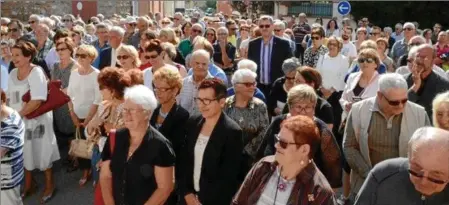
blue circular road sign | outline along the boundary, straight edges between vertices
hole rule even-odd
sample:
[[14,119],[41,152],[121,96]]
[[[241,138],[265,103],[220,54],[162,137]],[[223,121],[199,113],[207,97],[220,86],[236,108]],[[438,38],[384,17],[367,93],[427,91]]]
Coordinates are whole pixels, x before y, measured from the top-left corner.
[[345,15],[349,14],[351,10],[351,6],[349,2],[347,1],[342,1],[340,2],[339,3],[337,9],[339,14],[344,15]]

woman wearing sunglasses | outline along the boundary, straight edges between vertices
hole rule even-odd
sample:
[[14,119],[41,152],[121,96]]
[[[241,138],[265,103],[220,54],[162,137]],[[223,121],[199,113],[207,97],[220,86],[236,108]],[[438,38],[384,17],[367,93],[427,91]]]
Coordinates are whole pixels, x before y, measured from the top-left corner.
[[302,115],[312,118],[318,128],[321,141],[317,151],[312,157],[317,166],[329,182],[332,188],[338,188],[342,185],[341,176],[342,172],[341,163],[341,153],[337,142],[330,128],[321,120],[315,116],[315,109],[318,97],[315,91],[311,86],[302,84],[304,85],[297,85],[289,90],[287,97],[287,104],[289,108],[289,113],[287,114],[280,115],[274,118],[266,131],[263,142],[259,148],[258,153],[258,158],[275,154],[276,152],[276,139],[275,135],[278,133],[282,126],[281,125],[284,120],[294,116]]
[[212,27],[208,27],[205,32],[204,35],[205,38],[212,44],[214,44],[217,40],[217,33],[216,29]]
[[267,107],[263,101],[253,96],[257,85],[256,80],[257,74],[249,69],[238,69],[233,75],[232,80],[232,84],[235,91],[235,95],[228,97],[226,100],[224,111],[229,117],[239,124],[243,131],[243,144],[244,148],[243,155],[243,160],[239,178],[240,182],[242,182],[248,171],[255,162],[257,150],[261,142],[262,142],[266,127],[269,125],[269,121]]
[[304,65],[316,68],[319,57],[325,54],[329,51],[327,47],[323,44],[323,42],[325,38],[325,32],[323,28],[321,27],[314,27],[311,32],[311,36],[312,46],[306,49],[304,53]]
[[283,121],[279,126],[276,136],[276,152],[274,156],[269,156],[264,158],[255,164],[247,176],[242,186],[235,196],[232,202],[233,205],[275,204],[288,204],[297,205],[301,204],[316,205],[332,205],[336,204],[334,193],[325,177],[319,170],[314,157],[320,150],[320,144],[323,140],[320,135],[316,122],[312,118],[305,116],[292,116]]
[[141,62],[139,58],[137,50],[132,46],[130,45],[121,45],[117,51],[117,58],[119,65],[120,63],[121,68],[125,70],[126,71],[139,68]]
[[[76,52],[75,57],[77,61],[77,69],[72,71],[70,76],[69,83],[67,90],[67,94],[70,96],[71,100],[68,105],[69,105],[70,116],[77,129],[79,129],[80,136],[82,139],[86,139],[84,132],[86,126],[96,113],[98,106],[101,102],[101,96],[97,79],[99,71],[91,65],[98,54],[94,46],[88,45],[81,45]],[[91,160],[78,158],[78,167],[83,171],[82,176],[79,182],[79,186],[84,186],[91,176]]]

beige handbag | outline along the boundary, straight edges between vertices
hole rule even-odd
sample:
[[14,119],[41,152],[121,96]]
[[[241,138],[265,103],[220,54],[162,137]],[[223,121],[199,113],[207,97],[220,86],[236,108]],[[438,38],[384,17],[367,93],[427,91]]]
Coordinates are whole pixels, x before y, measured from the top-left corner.
[[93,150],[94,145],[95,147],[95,142],[90,140],[82,139],[81,138],[80,134],[80,130],[78,127],[76,130],[75,139],[71,141],[71,143],[69,153],[70,156],[82,158],[87,159],[91,159]]

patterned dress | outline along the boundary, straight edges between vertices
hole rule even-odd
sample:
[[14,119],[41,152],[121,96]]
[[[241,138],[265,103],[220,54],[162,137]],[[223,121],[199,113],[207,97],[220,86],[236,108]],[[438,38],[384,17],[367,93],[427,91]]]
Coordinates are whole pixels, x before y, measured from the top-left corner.
[[[61,133],[69,135],[75,133],[75,127],[71,118],[70,115],[68,104],[66,104],[54,110],[53,111],[53,115],[55,123],[56,129]],[[61,82],[61,89],[66,89],[68,86],[71,73],[75,65],[75,64],[74,60],[65,68],[61,68],[59,63],[55,63],[52,70],[51,71],[51,80],[60,80]]]

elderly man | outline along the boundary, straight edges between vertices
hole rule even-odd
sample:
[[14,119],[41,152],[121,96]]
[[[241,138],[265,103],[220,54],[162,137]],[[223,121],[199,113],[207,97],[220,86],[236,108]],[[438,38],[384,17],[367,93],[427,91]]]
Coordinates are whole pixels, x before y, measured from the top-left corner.
[[389,45],[388,49],[391,50],[391,49],[394,44],[396,40],[391,36],[393,32],[392,28],[390,27],[384,27],[383,32],[384,30],[385,37],[388,41],[388,45]]
[[50,28],[45,24],[41,23],[37,25],[36,24],[35,31],[34,29],[36,39],[38,43],[37,48],[38,52],[36,56],[37,59],[41,61],[44,61],[48,53],[53,46],[53,42],[48,38],[50,32]]
[[8,30],[8,35],[9,39],[16,40],[23,36],[24,32],[24,27],[22,23],[18,20],[17,19],[13,19],[7,24]]
[[351,174],[351,193],[350,200],[354,199],[372,167],[384,160],[399,157],[405,157],[407,154],[407,144],[413,132],[421,127],[430,125],[430,121],[423,107],[411,102],[407,98],[407,83],[401,75],[394,73],[381,75],[379,82],[379,90],[376,96],[363,100],[352,105],[352,108],[347,120],[343,142],[343,148],[347,161],[352,169]]
[[449,204],[449,186],[447,186],[449,179],[449,152],[447,148],[449,147],[449,132],[443,129],[428,127],[424,127],[417,130],[413,135],[408,144],[408,158],[399,158],[386,160],[375,166],[369,174],[358,195],[355,205],[396,205],[415,204],[438,205]]
[[134,33],[130,38],[128,42],[129,45],[133,45],[138,51],[139,47],[140,38],[142,34],[142,33],[149,29],[150,24],[152,24],[151,20],[150,20],[145,17],[139,17],[137,20],[137,32]]
[[432,116],[432,102],[436,95],[442,92],[449,90],[449,81],[442,76],[433,71],[433,64],[435,56],[434,50],[432,46],[428,44],[423,44],[417,47],[417,53],[414,59],[411,71],[413,72],[405,76],[409,87],[408,96],[409,100],[418,104],[422,106],[426,109],[428,116]]
[[404,32],[404,38],[398,41],[396,41],[392,48],[390,53],[390,57],[395,61],[393,62],[397,62],[398,59],[407,52],[407,48],[409,40],[416,34],[415,29],[415,25],[412,23],[408,22],[406,23],[405,23],[403,27]]
[[125,30],[122,28],[117,26],[113,26],[110,30],[108,34],[110,47],[102,51],[101,52],[99,56],[100,57],[100,61],[98,69],[103,69],[104,67],[113,66],[120,67],[117,63],[117,50],[122,44],[123,39],[125,34]]
[[29,34],[33,36],[35,36],[35,34],[37,27],[39,24],[42,18],[38,15],[37,14],[33,14],[31,15],[30,16],[28,22],[30,26],[30,27],[32,30]]
[[210,55],[208,51],[201,49],[193,52],[191,58],[191,62],[193,74],[188,76],[189,77],[184,78],[182,88],[177,98],[177,102],[192,115],[199,112],[197,105],[194,101],[194,97],[197,96],[198,88],[199,84],[205,79],[214,77],[208,72],[208,67],[210,60]]
[[402,40],[404,38],[403,29],[403,25],[401,23],[397,23],[395,26],[395,31],[391,34],[391,38],[392,37],[394,38],[396,42]]
[[182,13],[180,12],[176,12],[174,15],[173,21],[172,28],[176,28],[181,27],[184,21],[184,17]]
[[180,51],[184,58],[186,58],[188,54],[190,54],[193,50],[193,39],[197,36],[202,36],[203,32],[204,34],[204,29],[202,25],[198,23],[194,23],[196,24],[193,24],[191,30],[191,34],[190,38],[185,39],[180,42],[178,47]]
[[291,36],[286,35],[285,32],[286,26],[285,28],[285,23],[281,21],[277,20],[274,23],[274,27],[273,32],[274,30],[274,35],[280,38],[282,38],[288,41],[290,45],[291,51],[293,53],[294,53],[296,49],[296,45],[294,41],[289,37]]
[[[110,30],[110,26],[106,24],[102,23],[99,23],[95,25],[96,29],[96,32],[97,40],[96,40],[91,44],[96,48],[97,52],[97,53],[101,53],[104,50],[110,48],[110,46],[108,42],[108,33]],[[92,64],[95,68],[99,68],[100,62],[100,56],[98,56],[94,61]]]

